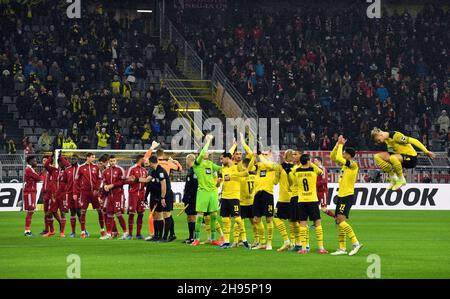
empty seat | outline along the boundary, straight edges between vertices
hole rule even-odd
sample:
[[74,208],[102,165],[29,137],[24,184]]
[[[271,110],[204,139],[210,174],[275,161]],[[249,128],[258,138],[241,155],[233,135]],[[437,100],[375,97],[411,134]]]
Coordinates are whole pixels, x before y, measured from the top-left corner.
[[22,119],[18,121],[19,128],[26,127],[28,126],[28,121],[24,119]]
[[143,148],[141,144],[135,144],[134,149],[137,150],[142,150]]
[[8,177],[11,177],[9,178],[14,177],[14,178],[18,177],[18,175],[17,171],[13,170],[9,170],[8,173]]
[[3,96],[3,104],[9,104],[13,103],[12,100],[13,99],[9,96]]
[[29,127],[25,127],[24,130],[24,134],[25,136],[29,136],[34,134],[33,132],[33,128]]
[[29,137],[29,141],[33,144],[37,143],[38,141],[38,137],[34,135],[30,136]]
[[34,132],[35,132],[36,135],[41,135],[43,131],[43,129],[39,127],[40,128],[35,128]]
[[17,112],[18,110],[16,104],[12,103],[10,104],[8,104],[8,112]]
[[133,148],[133,145],[131,144],[126,144],[125,149],[130,150],[134,149]]
[[143,148],[146,149],[148,149],[152,146],[149,144],[144,144]]

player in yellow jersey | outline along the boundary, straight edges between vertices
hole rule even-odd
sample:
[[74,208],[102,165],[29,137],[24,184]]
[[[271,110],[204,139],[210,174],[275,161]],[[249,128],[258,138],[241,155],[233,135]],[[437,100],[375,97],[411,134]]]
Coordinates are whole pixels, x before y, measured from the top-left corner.
[[247,243],[244,223],[240,215],[240,205],[239,200],[241,193],[240,187],[242,178],[249,175],[247,171],[239,171],[237,165],[234,164],[232,160],[232,156],[229,152],[222,155],[223,168],[221,169],[222,183],[222,193],[220,213],[222,219],[224,235],[224,243],[218,248],[225,249],[231,248],[230,242],[231,220],[232,216],[239,227],[239,230],[243,240],[243,244],[246,249],[250,249],[250,245]]
[[316,181],[317,183],[317,177],[323,174],[322,170],[312,162],[308,154],[303,154],[300,158],[301,166],[296,168],[292,175],[294,178],[294,183],[297,187],[298,193],[298,219],[300,222],[300,237],[302,245],[302,249],[297,252],[301,254],[308,254],[307,246],[308,224],[308,218],[314,222],[316,237],[318,244],[318,254],[327,254],[328,252],[323,246],[323,229],[321,225],[319,204],[318,204],[319,200],[317,194]]
[[375,142],[380,144],[385,143],[387,146],[387,152],[382,152],[374,155],[374,159],[376,164],[389,175],[390,184],[388,189],[397,190],[407,184],[403,174],[403,168],[414,168],[417,163],[417,153],[414,147],[418,148],[428,156],[433,159],[435,158],[435,154],[427,149],[420,141],[412,137],[408,137],[401,133],[396,131],[383,131],[375,127],[371,133],[372,138]]
[[279,194],[277,204],[275,209],[274,218],[274,223],[277,228],[282,236],[283,240],[283,246],[276,250],[280,252],[289,249],[291,242],[290,242],[286,226],[283,220],[290,220],[291,218],[290,212],[291,210],[290,202],[292,197],[291,194],[288,176],[293,166],[293,156],[294,150],[289,149],[284,152],[284,159],[283,163],[276,165],[275,179],[274,184],[279,184]]
[[347,140],[341,135],[340,135],[337,142],[330,155],[330,158],[335,162],[342,167],[339,179],[339,189],[337,197],[335,215],[336,213],[336,222],[338,226],[338,231],[339,249],[330,255],[343,255],[347,254],[346,247],[346,237],[350,238],[352,243],[353,247],[349,254],[350,255],[354,255],[360,250],[363,245],[359,242],[350,224],[347,223],[351,207],[354,203],[354,187],[356,182],[359,169],[357,162],[353,159],[356,153],[355,149],[347,147],[344,152],[343,148]]
[[[254,221],[258,229],[259,245],[251,249],[261,249],[272,250],[272,243],[274,226],[272,221],[274,208],[274,203],[273,192],[275,169],[274,164],[271,160],[271,156],[272,154],[270,150],[265,150],[259,155],[258,153],[259,162],[253,167],[248,170],[251,171],[257,170],[256,171],[254,193],[254,199],[252,211],[254,217]],[[246,152],[248,158],[252,158],[254,155],[249,146],[245,143],[243,134],[241,134],[241,141]],[[265,228],[262,222],[262,217],[265,217],[267,228],[267,243],[265,236]]]
[[291,194],[290,205],[290,213],[289,226],[291,246],[291,250],[296,252],[301,249],[300,234],[300,224],[298,218],[298,189],[296,184],[294,183],[295,179],[294,174],[296,169],[301,166],[300,159],[302,152],[301,150],[294,150],[292,154],[293,164],[290,172],[288,176]]

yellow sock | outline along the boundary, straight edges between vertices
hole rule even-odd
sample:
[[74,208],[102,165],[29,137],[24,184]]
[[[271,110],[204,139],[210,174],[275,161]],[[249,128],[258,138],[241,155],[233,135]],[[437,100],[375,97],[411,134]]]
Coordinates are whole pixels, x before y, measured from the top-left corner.
[[221,226],[218,220],[216,220],[216,232],[220,234],[221,237],[223,235],[223,231]]
[[273,221],[269,221],[271,222],[267,223],[267,244],[270,244],[271,246],[272,243],[274,231],[274,226]]
[[394,155],[391,155],[390,157],[390,161],[395,171],[395,172],[399,178],[402,178],[403,176],[403,168],[401,163],[398,158]]
[[309,229],[305,226],[300,226],[300,237],[301,245],[303,249],[306,249],[307,243],[306,239],[307,235],[307,230]]
[[237,224],[239,232],[238,237],[240,237],[240,240],[243,241],[247,241],[246,233],[245,228],[245,224],[241,217],[235,217],[235,224]]
[[308,225],[305,227],[307,228],[306,233],[306,243],[307,245],[305,246],[310,247],[310,236],[309,231],[310,229]]
[[382,159],[379,154],[375,154],[374,157],[375,162],[381,169],[387,173],[388,173],[389,176],[393,176],[394,172],[394,171],[391,164]]
[[289,240],[287,230],[285,224],[282,220],[278,218],[274,218],[274,222],[284,241],[288,241]]
[[295,222],[289,221],[289,231],[290,239],[294,244],[296,239],[295,226]]
[[207,233],[208,239],[209,240],[211,240],[211,233],[210,220],[210,216],[204,216],[205,229]]
[[255,243],[259,243],[258,227],[255,223],[252,222],[252,226],[254,235],[254,241]]
[[341,226],[338,226],[338,232],[339,248],[345,251],[346,249],[346,238],[345,233]]
[[295,240],[295,245],[301,245],[300,232],[300,226],[299,222],[294,222],[294,226]]
[[260,244],[266,244],[265,235],[265,230],[264,225],[261,220],[258,224],[257,222],[258,231],[259,241]]
[[222,217],[223,228],[225,243],[229,243],[230,241],[231,222],[231,221],[230,217]]
[[237,224],[236,220],[233,226],[233,243],[237,243],[239,238],[240,231],[238,223]]
[[320,226],[316,226],[315,231],[319,249],[322,249],[323,247],[324,242],[323,241],[323,229],[321,225]]
[[352,243],[353,244],[359,243],[356,236],[350,224],[349,224],[345,221],[344,221],[339,224],[339,225],[345,233],[347,237],[349,237]]

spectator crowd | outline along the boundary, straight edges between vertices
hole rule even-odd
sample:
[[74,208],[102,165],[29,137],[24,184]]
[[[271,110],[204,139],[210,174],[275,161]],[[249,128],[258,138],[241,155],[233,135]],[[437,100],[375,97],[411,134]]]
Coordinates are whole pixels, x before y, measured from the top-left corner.
[[386,130],[398,130],[418,137],[435,151],[448,149],[448,112],[450,107],[449,71],[450,11],[437,6],[425,5],[414,17],[406,9],[402,12],[383,12],[382,19],[368,19],[366,13],[366,7],[359,2],[344,8],[312,5],[301,7],[300,3],[288,9],[280,3],[277,7],[259,8],[255,5],[206,14],[202,17],[178,7],[174,14],[174,23],[193,46],[206,65],[206,71],[210,76],[215,63],[221,68],[244,98],[257,112],[259,117],[280,117],[281,144],[314,150],[330,150],[336,141],[338,132],[344,132],[358,149],[367,149],[375,147],[370,138],[370,130],[374,125]]
[[[158,74],[165,60],[165,52],[145,31],[144,19],[139,17],[132,19],[120,19],[100,5],[91,5],[82,11],[83,17],[79,19],[68,19],[66,15],[66,4],[55,5],[54,1],[1,1],[0,6],[1,17],[0,24],[1,37],[0,50],[0,96],[15,96],[19,119],[34,120],[34,127],[44,129],[36,144],[30,145],[32,150],[48,151],[58,148],[107,148],[124,149],[126,143],[145,145],[151,139],[163,136],[170,131],[170,122],[166,122],[166,116],[172,116],[170,97],[166,89],[159,89],[159,79]],[[8,145],[9,139],[4,130],[5,122],[0,125],[0,149],[10,152],[18,150]],[[22,142],[24,149],[29,144]]]

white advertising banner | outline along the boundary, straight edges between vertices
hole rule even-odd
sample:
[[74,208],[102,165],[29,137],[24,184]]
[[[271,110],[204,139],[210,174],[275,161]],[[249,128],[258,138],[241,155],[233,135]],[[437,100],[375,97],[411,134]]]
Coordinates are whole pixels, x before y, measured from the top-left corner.
[[[410,184],[397,191],[388,191],[386,188],[387,184],[365,183],[355,185],[355,203],[352,209],[357,210],[450,210],[450,184]],[[18,211],[22,210],[22,183],[4,183],[0,185],[0,211]],[[328,200],[330,210],[335,207],[334,203],[338,190],[338,184],[332,183],[328,185],[329,189]],[[183,195],[184,182],[172,182],[172,189],[175,195],[175,201],[180,203]],[[37,192],[38,203],[42,203],[42,197],[40,193],[43,184],[38,184],[38,194]],[[274,186],[275,203],[278,196],[278,186]],[[127,197],[127,186],[125,186],[125,197]]]

